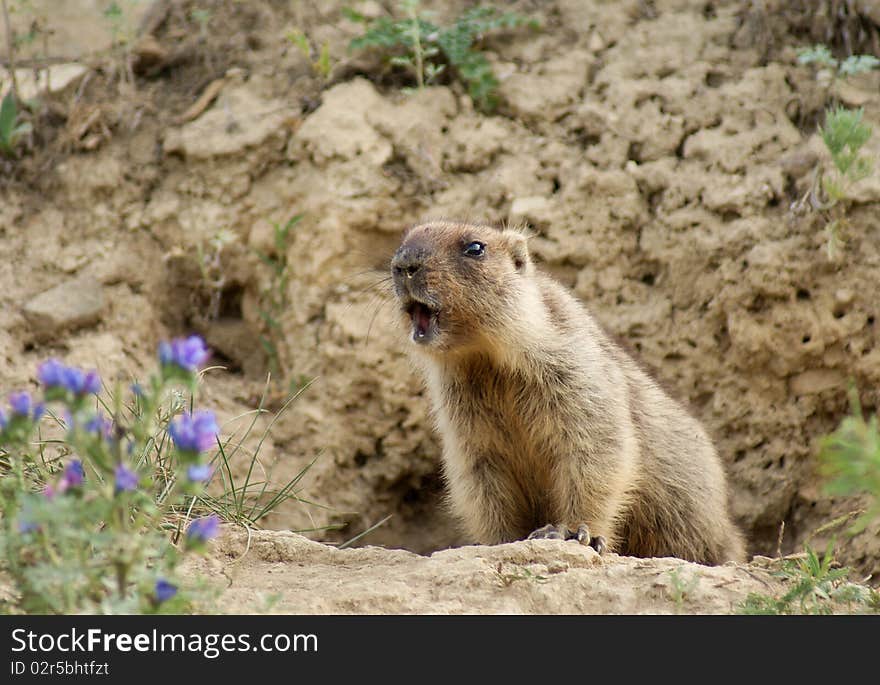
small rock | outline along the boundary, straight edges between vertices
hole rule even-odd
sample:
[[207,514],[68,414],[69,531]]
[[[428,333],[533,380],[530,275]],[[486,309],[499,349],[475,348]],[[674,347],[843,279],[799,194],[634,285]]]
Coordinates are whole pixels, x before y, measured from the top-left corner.
[[[85,65],[73,62],[50,65],[41,69],[16,69],[19,96],[25,101],[34,99],[45,93],[52,94],[60,93],[80,80],[89,70]],[[12,80],[7,70],[0,68],[0,81],[4,86]],[[6,91],[0,91],[0,97],[4,96]]]
[[840,102],[850,107],[855,108],[864,107],[876,102],[876,83],[867,75],[859,75],[867,78],[865,82],[859,82],[856,77],[846,80],[840,79],[834,84],[833,93]]
[[819,160],[818,154],[808,148],[801,148],[793,151],[780,158],[779,163],[785,173],[795,179],[799,179],[814,169]]
[[261,221],[256,223],[251,227],[248,239],[248,244],[251,249],[263,254],[272,256],[276,255],[275,227],[268,221]]
[[606,292],[616,292],[620,291],[623,285],[623,273],[621,269],[618,265],[612,265],[597,272],[597,282],[600,288]]
[[372,168],[379,168],[392,158],[393,150],[391,142],[381,135],[367,118],[368,112],[374,119],[378,117],[377,111],[389,106],[378,93],[372,83],[362,78],[357,79],[339,84],[324,92],[322,105],[307,118],[297,132],[297,137],[309,152],[314,161],[322,165],[331,159],[352,160],[359,157]]
[[[587,84],[590,69],[595,61],[594,55],[586,50],[573,49],[568,51],[561,57],[547,60],[532,67],[530,71],[514,74],[499,84],[499,92],[514,116],[524,120],[536,120],[540,118],[547,118],[554,120],[566,112],[578,99],[578,95]],[[540,97],[536,97],[535,93],[540,93]]]
[[810,369],[791,377],[789,383],[791,393],[797,396],[817,394],[830,390],[838,390],[845,386],[845,376],[839,371],[832,369]]
[[36,338],[43,340],[52,338],[64,330],[71,330],[92,325],[100,320],[105,306],[105,301],[101,285],[95,279],[85,277],[65,282],[36,296],[24,306],[23,313],[29,323]]
[[594,53],[598,52],[605,48],[605,42],[603,38],[598,31],[594,31],[590,36],[588,43],[588,49]]
[[533,196],[531,197],[518,197],[513,200],[509,214],[507,219],[513,224],[519,224],[530,221],[535,223],[543,219],[551,202],[547,198],[540,196]]
[[369,19],[376,19],[386,14],[386,9],[378,2],[375,0],[367,0],[359,5],[356,5],[355,8],[361,15]]
[[132,66],[136,74],[143,74],[163,64],[168,58],[169,52],[159,42],[153,35],[143,35],[136,43],[133,49],[133,62]]
[[838,304],[847,305],[851,303],[854,299],[854,295],[852,291],[847,289],[839,289],[835,291],[835,300]]
[[241,153],[248,148],[262,145],[272,136],[285,136],[295,120],[293,110],[283,101],[262,99],[248,84],[226,87],[213,106],[195,119],[178,128],[172,128],[167,131],[163,143],[165,153],[178,153],[189,159],[201,159]]

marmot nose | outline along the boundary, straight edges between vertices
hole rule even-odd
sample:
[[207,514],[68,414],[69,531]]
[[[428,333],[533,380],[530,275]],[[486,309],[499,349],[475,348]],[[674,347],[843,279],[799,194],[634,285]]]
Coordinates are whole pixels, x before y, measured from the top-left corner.
[[403,247],[398,250],[393,259],[391,265],[394,276],[398,278],[403,278],[412,279],[418,271],[422,268],[424,261],[424,257],[423,250],[413,248]]

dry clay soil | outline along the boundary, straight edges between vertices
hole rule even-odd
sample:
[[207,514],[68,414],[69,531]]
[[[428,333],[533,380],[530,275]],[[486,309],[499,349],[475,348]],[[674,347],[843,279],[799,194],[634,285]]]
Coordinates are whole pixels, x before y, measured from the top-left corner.
[[[201,33],[186,1],[148,24],[155,41],[134,54],[164,54],[159,69],[136,69],[134,85],[125,83],[113,57],[82,57],[88,73],[54,96],[42,143],[12,167],[0,191],[0,388],[35,387],[34,368],[50,354],[99,370],[106,381],[146,376],[159,340],[196,331],[206,336],[222,369],[208,372],[197,403],[220,414],[224,436],[240,436],[262,390],[270,360],[258,342],[273,272],[256,253],[287,259],[286,301],[274,340],[289,379],[315,381],[276,421],[259,454],[259,475],[281,485],[318,457],[300,484],[299,495],[324,507],[289,501],[261,523],[280,532],[346,524],[342,530],[309,532],[312,539],[338,543],[393,515],[359,543],[373,546],[341,551],[286,532],[227,533],[199,569],[229,583],[214,610],[249,611],[280,590],[276,611],[498,611],[503,612],[732,611],[749,591],[773,593],[779,584],[758,564],[707,569],[673,560],[598,559],[589,548],[546,541],[470,548],[443,507],[438,438],[431,429],[426,396],[407,359],[407,341],[383,282],[389,258],[405,227],[426,217],[458,217],[529,225],[535,259],[576,293],[705,424],[718,446],[730,478],[733,510],[754,554],[794,553],[823,524],[860,507],[859,500],[829,498],[816,472],[817,441],[846,415],[848,381],[856,382],[866,412],[877,409],[880,383],[877,311],[880,180],[871,177],[856,186],[845,247],[831,261],[819,217],[789,213],[824,154],[815,128],[830,92],[811,69],[797,64],[795,49],[806,40],[745,10],[754,3],[557,0],[510,5],[541,21],[541,28],[503,32],[483,43],[500,83],[500,106],[492,116],[476,111],[460,84],[448,83],[403,95],[401,78],[374,56],[351,53],[346,46],[363,28],[341,15],[343,3],[374,17],[385,12],[377,2],[267,3],[208,2],[208,29]],[[836,530],[812,536],[817,547],[838,533],[838,557],[863,577],[880,569],[878,523],[852,538]],[[69,59],[98,45],[102,26],[89,2],[49,47]],[[835,96],[880,125],[878,77],[869,75],[830,86]],[[284,34],[294,27],[330,50],[332,71],[325,80]],[[303,214],[281,255],[272,244],[272,224]],[[678,567],[700,578],[683,604],[668,587]],[[218,97],[197,116],[180,116],[219,78]],[[439,22],[457,15],[467,2],[425,3]],[[285,392],[275,385],[268,402],[277,409]],[[246,468],[248,440],[235,468]]]

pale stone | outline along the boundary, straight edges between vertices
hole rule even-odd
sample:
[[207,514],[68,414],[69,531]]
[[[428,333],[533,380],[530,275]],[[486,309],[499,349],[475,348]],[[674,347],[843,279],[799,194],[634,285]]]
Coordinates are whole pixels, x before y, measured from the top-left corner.
[[38,295],[25,305],[23,311],[25,317],[31,326],[33,334],[40,339],[52,338],[60,331],[76,329],[92,325],[100,320],[105,306],[105,300],[101,285],[94,279],[84,277],[62,283]]

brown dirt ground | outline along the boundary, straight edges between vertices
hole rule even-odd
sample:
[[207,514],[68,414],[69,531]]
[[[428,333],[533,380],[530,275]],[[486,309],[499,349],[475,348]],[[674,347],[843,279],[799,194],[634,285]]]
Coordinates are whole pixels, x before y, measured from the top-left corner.
[[[797,64],[795,52],[825,26],[799,22],[771,2],[763,15],[744,2],[550,0],[504,4],[541,20],[543,27],[492,36],[484,44],[501,84],[502,105],[492,117],[477,112],[458,83],[401,95],[401,79],[370,56],[350,54],[346,44],[362,30],[339,12],[346,5],[375,16],[385,10],[378,2],[205,2],[174,2],[152,30],[163,61],[151,67],[149,44],[134,49],[141,59],[130,82],[119,58],[91,50],[100,40],[83,31],[54,36],[49,53],[81,58],[89,74],[43,102],[31,151],[0,168],[0,388],[34,385],[36,363],[52,354],[100,369],[106,379],[143,377],[159,339],[196,330],[205,335],[226,371],[209,372],[199,404],[217,409],[232,434],[260,397],[269,361],[259,345],[261,296],[272,276],[255,251],[271,252],[271,224],[302,213],[287,250],[289,277],[278,345],[288,379],[316,379],[277,423],[259,458],[266,475],[280,484],[318,456],[299,493],[327,508],[289,502],[264,522],[271,529],[306,529],[345,523],[342,531],[311,533],[316,539],[343,541],[390,514],[394,515],[363,542],[424,553],[466,543],[442,508],[437,437],[381,284],[389,257],[404,227],[422,218],[446,216],[526,223],[535,232],[531,247],[542,266],[572,288],[707,425],[725,461],[733,492],[733,508],[755,554],[775,555],[783,521],[782,553],[796,552],[820,525],[860,507],[860,501],[827,497],[815,470],[817,442],[845,416],[847,384],[854,380],[867,412],[880,405],[877,285],[880,272],[880,182],[874,177],[858,186],[845,248],[837,260],[828,260],[821,222],[814,216],[792,216],[788,207],[805,192],[821,148],[815,125],[830,93],[812,69]],[[23,315],[23,306],[40,293],[80,277],[100,282],[107,302],[98,323],[44,338]],[[840,534],[838,557],[864,576],[880,570],[880,521],[851,539],[833,530],[813,537],[817,546]],[[874,74],[831,87],[842,103],[864,107],[866,121],[880,125],[880,76]],[[334,68],[325,80],[284,35],[293,27],[329,48]],[[223,78],[221,94],[200,116],[182,124],[179,118],[212,82]],[[442,20],[473,3],[425,2]],[[209,9],[208,31],[201,32],[190,11]],[[269,402],[278,407],[284,392],[275,387]]]
[[199,557],[188,563],[188,570],[198,572],[208,610],[226,613],[335,614],[726,614],[736,612],[748,593],[779,596],[785,589],[766,559],[747,565],[702,566],[675,559],[641,559],[607,554],[601,557],[591,548],[561,541],[538,540],[493,546],[463,546],[421,556],[407,551],[368,547],[340,550],[290,532],[262,531],[250,535],[238,528],[224,532],[209,557]]

